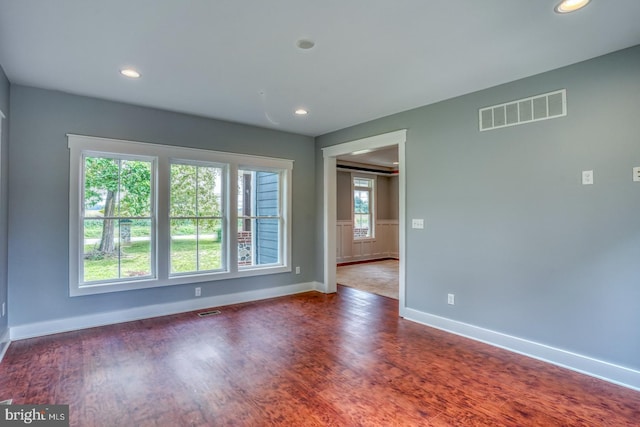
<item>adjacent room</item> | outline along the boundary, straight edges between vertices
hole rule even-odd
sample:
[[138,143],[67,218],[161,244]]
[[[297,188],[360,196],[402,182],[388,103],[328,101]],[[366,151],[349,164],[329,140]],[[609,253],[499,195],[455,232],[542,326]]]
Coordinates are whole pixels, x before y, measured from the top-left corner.
[[338,284],[351,287],[394,299],[399,299],[399,243],[398,222],[399,206],[398,147],[392,146],[383,149],[368,151],[364,153],[343,155],[337,159],[336,198],[337,209],[336,214],[337,273],[336,280]]
[[581,0],[424,2],[408,1],[295,2],[0,0],[0,406],[0,424],[35,414],[73,426],[213,426],[218,425],[397,426],[637,426],[640,419],[640,163],[640,1]]

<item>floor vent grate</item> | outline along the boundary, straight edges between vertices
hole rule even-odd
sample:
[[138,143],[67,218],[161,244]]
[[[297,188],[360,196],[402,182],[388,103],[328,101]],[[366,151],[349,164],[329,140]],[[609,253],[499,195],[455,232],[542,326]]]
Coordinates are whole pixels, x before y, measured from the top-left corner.
[[221,314],[221,311],[219,310],[208,310],[210,311],[199,312],[197,315],[200,317],[204,317],[216,315]]

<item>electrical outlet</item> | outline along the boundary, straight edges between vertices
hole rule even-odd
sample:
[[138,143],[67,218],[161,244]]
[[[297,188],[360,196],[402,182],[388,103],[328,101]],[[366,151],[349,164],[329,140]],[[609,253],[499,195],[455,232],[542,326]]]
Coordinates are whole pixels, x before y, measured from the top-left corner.
[[447,301],[449,305],[454,305],[455,303],[455,295],[453,294],[448,294],[448,299]]
[[633,181],[636,182],[640,182],[640,167],[634,167],[633,170]]
[[300,274],[301,271],[299,266],[296,266],[295,270],[295,274]]
[[593,170],[589,170],[585,171],[582,171],[582,184],[585,185],[592,185],[594,182],[594,174]]
[[200,297],[201,295],[201,287],[196,287],[195,290],[195,295],[196,297]]

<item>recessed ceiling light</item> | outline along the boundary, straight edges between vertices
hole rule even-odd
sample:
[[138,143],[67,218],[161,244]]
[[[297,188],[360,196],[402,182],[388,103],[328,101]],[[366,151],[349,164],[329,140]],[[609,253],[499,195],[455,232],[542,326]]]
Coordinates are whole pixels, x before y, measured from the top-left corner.
[[554,9],[556,13],[564,14],[576,11],[584,7],[590,3],[590,0],[563,0]]
[[351,153],[351,155],[358,155],[370,153],[373,150],[369,149],[365,149],[361,150],[358,150]]
[[314,47],[315,46],[315,42],[311,40],[305,39],[301,39],[296,42],[297,47],[303,50],[308,50]]
[[139,72],[134,69],[130,68],[125,68],[120,70],[120,73],[125,76],[130,78],[134,78],[135,79],[140,77],[141,75]]
[[296,115],[301,115],[301,116],[309,114],[307,113],[309,112],[305,109],[300,108],[294,111]]

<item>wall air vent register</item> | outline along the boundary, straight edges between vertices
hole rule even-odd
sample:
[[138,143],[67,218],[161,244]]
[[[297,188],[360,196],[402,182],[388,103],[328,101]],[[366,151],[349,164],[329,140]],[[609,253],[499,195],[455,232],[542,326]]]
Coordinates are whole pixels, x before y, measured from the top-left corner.
[[566,89],[560,90],[539,95],[479,109],[479,130],[483,131],[518,125],[532,122],[562,117],[567,115],[566,93]]

